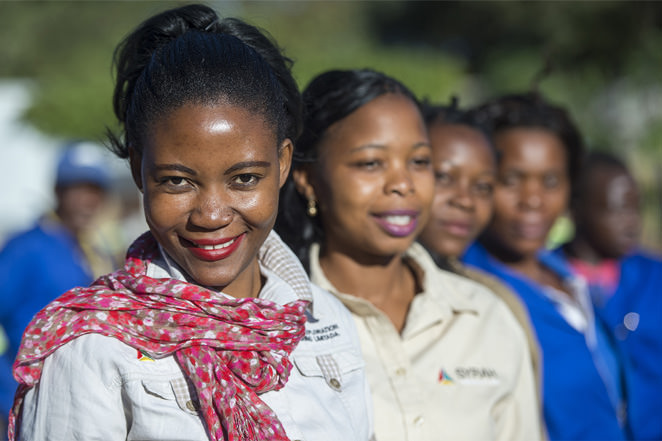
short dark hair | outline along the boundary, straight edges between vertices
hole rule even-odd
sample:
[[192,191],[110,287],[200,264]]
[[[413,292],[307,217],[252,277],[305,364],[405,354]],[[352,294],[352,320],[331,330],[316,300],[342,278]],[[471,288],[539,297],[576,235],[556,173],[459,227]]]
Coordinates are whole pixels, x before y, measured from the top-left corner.
[[114,56],[114,66],[116,70],[116,83],[113,98],[114,111],[123,129],[124,140],[110,134],[111,147],[118,156],[126,158],[130,147],[141,153],[141,142],[147,128],[158,118],[188,103],[208,105],[223,103],[238,105],[264,116],[267,123],[273,126],[279,142],[286,138],[295,139],[300,132],[301,122],[301,101],[299,91],[290,71],[292,62],[279,49],[266,33],[238,19],[230,18],[220,19],[212,9],[203,5],[192,4],[162,12],[144,21],[117,46]]
[[587,196],[585,192],[587,189],[586,185],[593,178],[592,173],[598,169],[606,169],[615,170],[626,174],[631,175],[629,168],[623,159],[609,152],[602,150],[592,150],[587,152],[582,162],[582,167],[580,171],[577,183],[571,196],[571,206],[574,210],[577,204],[581,204],[583,198]]
[[[296,144],[292,168],[302,167],[317,160],[319,142],[330,127],[364,105],[383,95],[390,94],[399,94],[407,97],[419,108],[419,102],[413,93],[399,81],[380,72],[370,69],[357,69],[353,70],[331,70],[316,76],[303,91],[303,131]],[[291,173],[281,191],[278,217],[276,222],[275,229],[298,256],[308,270],[309,268],[309,248],[312,243],[322,241],[324,233],[318,217],[310,218],[306,213],[306,199],[297,191]]]
[[546,130],[557,136],[561,141],[566,150],[568,162],[567,169],[572,187],[576,184],[584,153],[584,146],[581,134],[566,109],[552,104],[545,100],[539,93],[532,93],[512,94],[504,95],[489,101],[477,107],[473,112],[474,117],[478,123],[484,126],[492,139],[501,131],[517,128],[538,128]]
[[459,100],[457,96],[452,96],[449,104],[435,104],[428,100],[424,100],[421,104],[422,114],[427,127],[429,128],[434,125],[463,125],[478,131],[485,135],[492,148],[492,143],[486,129],[475,116],[475,109],[469,108],[461,108],[459,104]]

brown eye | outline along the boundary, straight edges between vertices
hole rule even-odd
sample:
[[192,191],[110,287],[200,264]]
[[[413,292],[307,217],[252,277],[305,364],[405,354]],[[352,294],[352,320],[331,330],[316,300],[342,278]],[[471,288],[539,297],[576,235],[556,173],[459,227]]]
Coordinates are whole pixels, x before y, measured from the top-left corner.
[[428,168],[431,164],[431,158],[428,156],[420,156],[422,157],[415,158],[411,161],[416,167],[421,168]]
[[519,176],[513,173],[509,173],[502,176],[501,175],[500,182],[501,184],[507,187],[514,187],[518,185],[520,181]]
[[448,186],[452,184],[453,179],[450,173],[449,173],[441,171],[439,172],[435,172],[435,182],[439,185],[444,186]]
[[482,197],[488,197],[492,195],[494,190],[494,185],[490,182],[483,182],[481,183],[477,183],[475,186],[475,193],[478,195]]
[[543,184],[545,188],[550,189],[555,188],[560,184],[560,180],[558,176],[556,175],[546,175],[543,180]]
[[249,187],[253,186],[257,184],[260,178],[254,174],[245,173],[235,176],[234,181],[235,184],[241,187]]

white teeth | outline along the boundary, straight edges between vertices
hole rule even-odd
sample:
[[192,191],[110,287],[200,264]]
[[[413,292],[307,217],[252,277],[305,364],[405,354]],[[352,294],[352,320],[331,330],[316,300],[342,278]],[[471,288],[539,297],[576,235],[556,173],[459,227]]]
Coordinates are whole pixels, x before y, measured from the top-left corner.
[[409,224],[412,220],[412,216],[402,215],[396,215],[392,216],[386,216],[385,219],[388,223],[400,226],[404,226]]
[[216,245],[198,245],[199,248],[206,250],[217,250],[225,248],[231,245],[235,242],[236,239],[231,240],[231,241]]

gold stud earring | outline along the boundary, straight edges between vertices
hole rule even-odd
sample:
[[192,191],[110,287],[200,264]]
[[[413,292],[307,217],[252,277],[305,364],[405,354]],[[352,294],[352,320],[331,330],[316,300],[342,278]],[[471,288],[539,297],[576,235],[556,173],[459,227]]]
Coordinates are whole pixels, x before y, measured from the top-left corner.
[[311,218],[316,216],[318,212],[317,205],[315,199],[311,198],[309,199],[308,200],[307,209],[307,213],[310,218],[311,216]]

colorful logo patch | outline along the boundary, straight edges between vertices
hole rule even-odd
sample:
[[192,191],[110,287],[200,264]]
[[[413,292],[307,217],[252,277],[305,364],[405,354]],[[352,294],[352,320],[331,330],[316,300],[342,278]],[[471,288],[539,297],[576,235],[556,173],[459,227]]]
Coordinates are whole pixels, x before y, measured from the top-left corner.
[[139,350],[137,350],[137,359],[140,361],[154,361],[154,359],[144,354]]
[[448,385],[453,384],[454,384],[454,381],[443,368],[440,371],[438,380],[440,384]]

